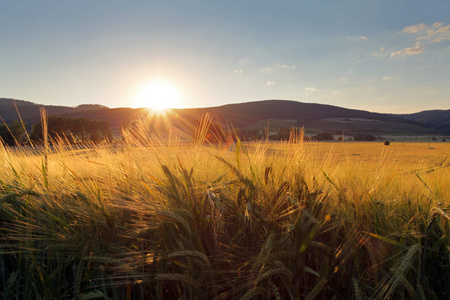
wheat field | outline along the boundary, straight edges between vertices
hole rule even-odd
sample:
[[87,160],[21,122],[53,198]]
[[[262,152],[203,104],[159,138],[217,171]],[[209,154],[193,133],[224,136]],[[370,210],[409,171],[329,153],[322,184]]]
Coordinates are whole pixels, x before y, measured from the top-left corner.
[[61,140],[23,148],[0,148],[0,236],[1,240],[0,265],[1,270],[0,293],[2,299],[348,299],[448,299],[450,292],[449,252],[450,216],[447,211],[450,203],[450,143],[392,143],[387,147],[381,142],[318,143],[314,142],[233,142],[218,144],[188,143],[176,132],[163,137],[135,131],[113,145],[72,146]]

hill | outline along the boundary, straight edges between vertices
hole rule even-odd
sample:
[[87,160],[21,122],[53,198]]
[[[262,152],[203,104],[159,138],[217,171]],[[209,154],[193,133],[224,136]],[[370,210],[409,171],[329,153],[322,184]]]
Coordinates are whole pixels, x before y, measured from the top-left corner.
[[[104,120],[109,121],[112,129],[115,130],[119,130],[122,123],[126,123],[136,119],[145,114],[146,109],[118,108],[111,109],[105,106],[92,104],[86,104],[75,107],[59,106],[45,106],[48,116],[57,115],[65,117],[85,117],[96,120]],[[40,118],[40,109],[43,105],[36,104],[28,101],[10,99],[0,98],[0,115],[7,124],[19,118],[17,111],[18,110],[22,119],[27,125],[29,127],[33,124],[39,122]]]
[[[378,135],[413,135],[446,134],[450,133],[450,111],[426,111],[408,115],[383,114],[360,110],[349,109],[330,105],[306,103],[283,100],[266,100],[260,101],[222,105],[224,106],[190,109],[178,109],[174,110],[178,116],[184,119],[194,121],[207,111],[214,114],[222,124],[230,124],[237,128],[263,130],[269,121],[270,131],[276,131],[284,127],[303,126],[311,133],[316,133],[325,131],[338,133],[344,131],[348,134],[363,132]],[[97,120],[106,120],[110,122],[111,128],[115,131],[120,129],[121,124],[137,119],[147,113],[147,109],[117,108],[110,108],[99,105],[81,105],[76,107],[60,106],[45,106],[49,116],[56,115],[67,117],[85,117]],[[17,109],[23,119],[29,126],[39,121],[41,105],[28,101],[0,98],[0,115],[7,124],[18,118]]]
[[325,131],[339,133],[346,132],[349,134],[364,132],[379,135],[418,135],[437,134],[442,133],[442,129],[433,124],[407,119],[397,115],[376,113],[360,110],[349,109],[330,105],[305,103],[295,101],[279,100],[266,100],[251,102],[225,105],[223,106],[199,109],[183,110],[177,110],[179,114],[188,118],[205,112],[209,112],[213,113],[223,122],[227,121],[235,127],[251,129],[263,130],[269,121],[269,130],[276,131],[284,127],[297,126],[304,126],[311,133],[317,133]]
[[423,123],[429,124],[440,128],[446,130],[450,130],[450,110],[428,110],[412,114],[396,115],[405,119]]

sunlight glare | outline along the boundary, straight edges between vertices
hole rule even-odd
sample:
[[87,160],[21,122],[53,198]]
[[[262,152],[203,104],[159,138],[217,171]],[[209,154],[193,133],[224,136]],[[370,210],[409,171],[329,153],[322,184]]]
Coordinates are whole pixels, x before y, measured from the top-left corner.
[[172,108],[179,108],[181,104],[181,95],[178,89],[172,85],[166,82],[161,81],[157,81],[149,84],[141,88],[138,92],[135,106],[141,108],[149,108],[158,111],[163,111]]

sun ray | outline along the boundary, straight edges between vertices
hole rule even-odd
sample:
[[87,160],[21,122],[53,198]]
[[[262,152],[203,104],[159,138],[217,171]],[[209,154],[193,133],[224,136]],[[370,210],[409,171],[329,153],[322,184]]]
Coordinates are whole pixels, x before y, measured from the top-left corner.
[[163,112],[168,109],[175,108],[180,108],[182,96],[178,89],[174,86],[167,82],[163,81],[156,81],[148,84],[149,85],[144,86],[138,91],[135,104],[135,108],[149,108],[155,111]]

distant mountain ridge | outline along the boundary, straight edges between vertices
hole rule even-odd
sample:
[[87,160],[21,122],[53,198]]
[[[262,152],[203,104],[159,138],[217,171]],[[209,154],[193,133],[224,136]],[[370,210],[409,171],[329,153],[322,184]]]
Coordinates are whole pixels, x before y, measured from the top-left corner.
[[[389,114],[377,113],[361,110],[349,109],[331,105],[307,103],[287,100],[264,100],[258,101],[223,105],[223,106],[190,109],[174,109],[176,113],[183,118],[189,120],[195,120],[206,112],[212,113],[223,123],[229,122],[233,127],[248,128],[255,128],[268,120],[284,120],[292,126],[304,126],[317,131],[329,131],[372,132],[376,134],[450,134],[450,110],[438,110],[424,111],[413,114]],[[67,117],[85,117],[97,120],[105,120],[109,121],[113,130],[118,130],[122,124],[139,118],[147,113],[147,109],[117,108],[109,108],[105,106],[92,104],[86,104],[75,107],[59,106],[45,106],[48,115],[57,115]],[[18,118],[15,104],[23,120],[29,125],[36,123],[40,120],[40,108],[44,106],[28,101],[0,98],[0,115],[7,124]]]
[[423,111],[411,114],[396,115],[402,118],[431,125],[439,127],[443,129],[450,130],[450,109],[448,110],[431,110]]
[[0,115],[7,124],[20,118],[17,111],[18,109],[20,116],[27,125],[31,125],[40,121],[40,109],[45,106],[48,116],[55,115],[66,117],[85,117],[96,120],[105,120],[109,121],[113,130],[118,130],[121,124],[137,119],[145,113],[145,109],[117,108],[112,109],[105,106],[93,104],[84,104],[76,107],[44,105],[22,100],[0,98]]
[[305,103],[288,100],[263,100],[261,101],[249,102],[243,103],[229,104],[217,107],[208,108],[204,108],[205,111],[213,111],[223,119],[234,120],[240,125],[248,125],[262,119],[295,119],[300,123],[308,121],[331,118],[365,118],[386,121],[394,121],[403,122],[406,120],[398,116],[386,114],[376,113],[360,110],[350,109],[324,104]]

